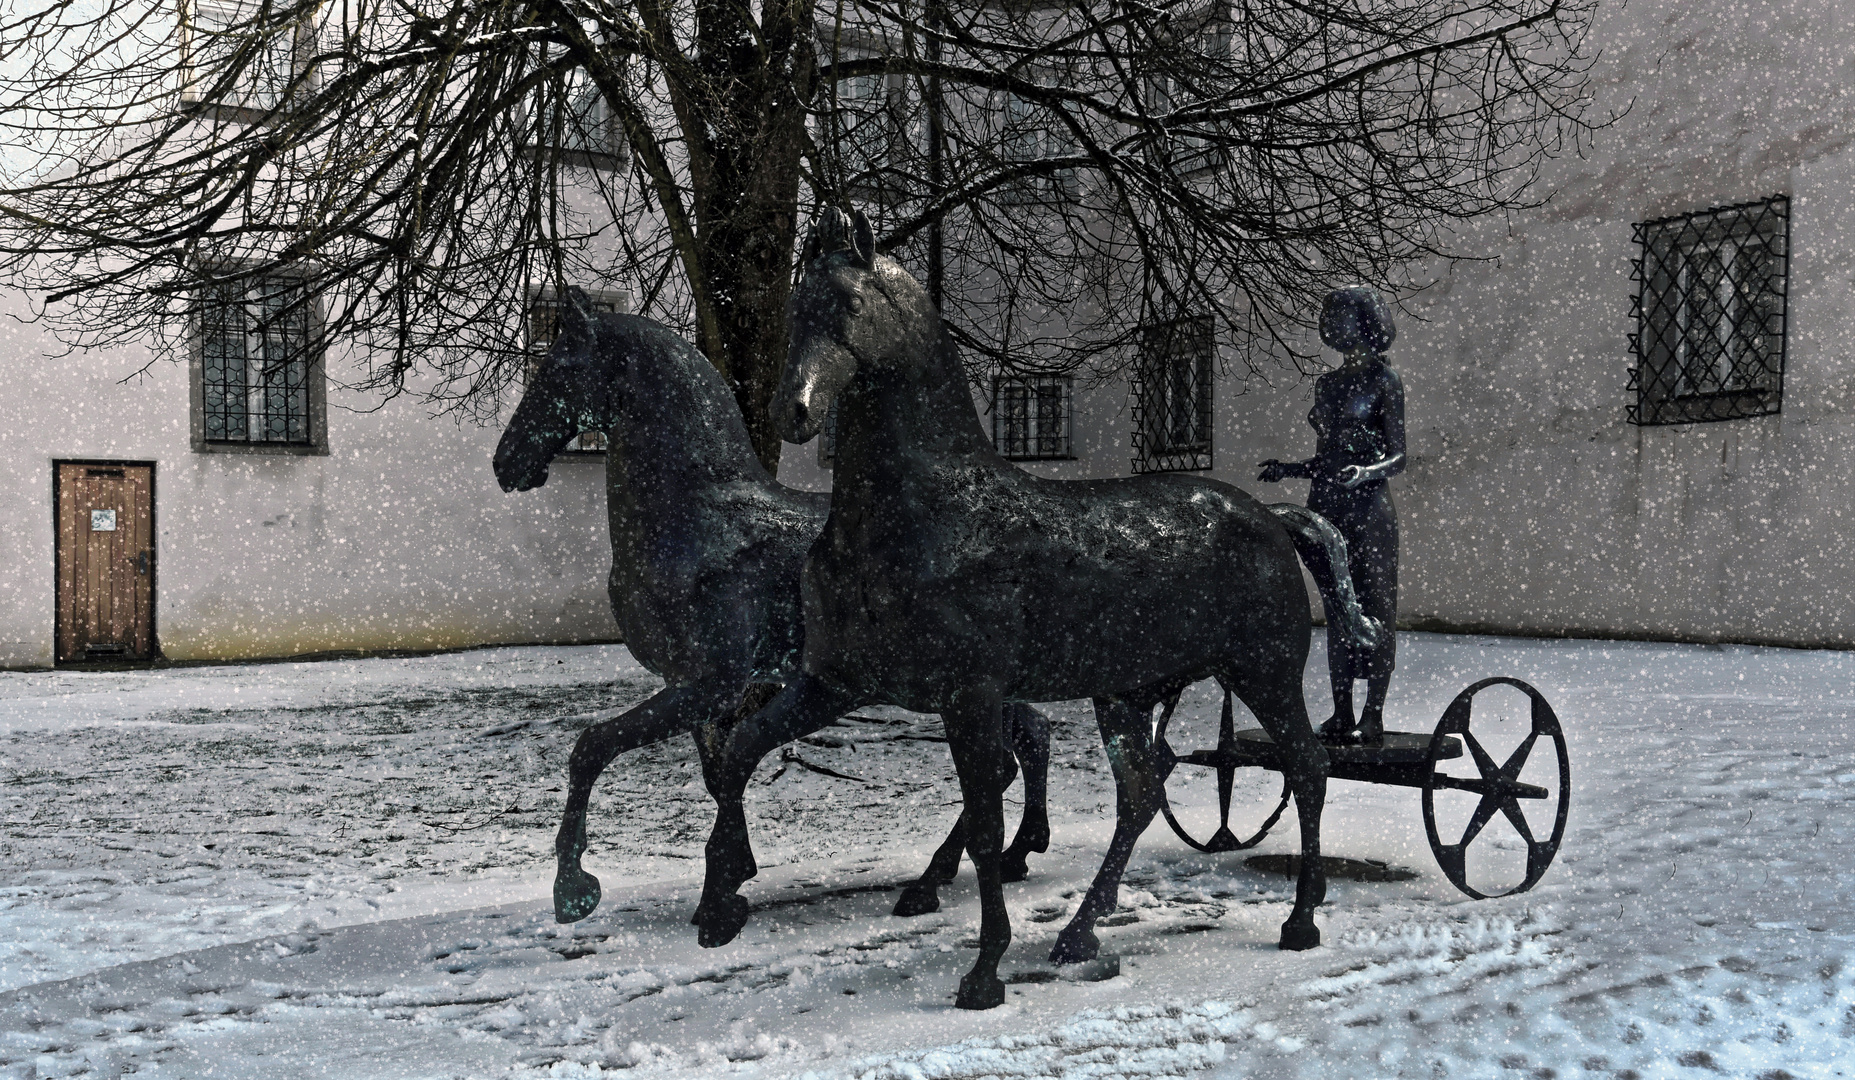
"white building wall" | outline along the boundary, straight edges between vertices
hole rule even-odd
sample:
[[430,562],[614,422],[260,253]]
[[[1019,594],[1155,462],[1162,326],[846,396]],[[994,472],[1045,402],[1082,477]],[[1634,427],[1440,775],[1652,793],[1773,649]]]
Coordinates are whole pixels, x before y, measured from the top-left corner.
[[[1554,196],[1543,209],[1483,223],[1458,237],[1457,250],[1486,261],[1416,268],[1415,278],[1437,283],[1408,297],[1391,359],[1406,383],[1409,469],[1392,484],[1402,526],[1401,621],[1413,627],[1845,647],[1855,642],[1855,244],[1855,57],[1846,28],[1855,24],[1855,0],[1811,0],[1746,8],[1684,0],[1637,0],[1603,5],[1591,42],[1603,55],[1593,71],[1594,113],[1629,110],[1585,155],[1559,158],[1545,179]],[[1644,428],[1628,424],[1632,223],[1778,195],[1791,196],[1787,369],[1780,415],[1707,424]],[[1211,474],[1271,502],[1305,500],[1306,482],[1255,483],[1256,462],[1312,455],[1311,386],[1285,367],[1274,381],[1219,378]],[[1096,477],[1130,473],[1132,422],[1125,383],[1077,393],[1077,461],[1026,465],[1045,476]],[[781,474],[817,487],[826,481],[809,446]]]
[[[1592,39],[1604,54],[1593,74],[1598,108],[1630,111],[1585,157],[1560,158],[1547,180],[1556,193],[1547,207],[1465,232],[1458,248],[1491,261],[1427,268],[1438,284],[1410,297],[1391,356],[1406,385],[1410,466],[1392,485],[1402,525],[1401,622],[1422,627],[1834,646],[1855,645],[1855,553],[1847,539],[1855,508],[1855,196],[1855,56],[1846,38],[1855,3],[1833,0],[1741,10],[1669,0],[1605,5]],[[1633,223],[1777,195],[1792,197],[1787,367],[1780,415],[1707,424],[1641,428],[1627,423]],[[1270,501],[1305,498],[1306,483],[1255,484],[1254,462],[1312,454],[1311,385],[1285,375],[1276,385],[1220,383],[1213,473]]]
[[[0,667],[44,667],[53,663],[55,589],[52,462],[67,459],[149,461],[155,464],[156,632],[161,653],[170,660],[243,659],[347,650],[438,649],[489,643],[609,640],[618,635],[604,587],[610,562],[601,461],[562,461],[538,491],[505,495],[494,481],[490,459],[501,429],[459,425],[406,398],[369,413],[370,402],[330,392],[327,456],[196,453],[190,448],[188,366],[162,360],[144,377],[124,383],[147,358],[135,350],[46,358],[57,347],[36,328],[0,318]],[[24,310],[16,293],[0,299],[0,308]]]

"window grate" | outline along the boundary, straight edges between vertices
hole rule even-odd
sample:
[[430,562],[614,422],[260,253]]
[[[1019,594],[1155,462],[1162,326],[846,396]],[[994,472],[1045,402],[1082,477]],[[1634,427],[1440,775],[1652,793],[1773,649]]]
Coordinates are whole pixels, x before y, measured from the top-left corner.
[[1199,316],[1143,327],[1141,355],[1133,378],[1135,473],[1211,469],[1211,389],[1214,348],[1213,325],[1210,317]]
[[1006,458],[1020,460],[1072,459],[1072,401],[1073,377],[1066,375],[1049,375],[1001,376],[994,379],[992,403],[993,437],[996,451]]
[[1721,421],[1779,413],[1786,346],[1789,234],[1789,198],[1782,196],[1635,224],[1633,237],[1640,250],[1631,274],[1638,287],[1630,312],[1637,328],[1628,338],[1632,355],[1630,423],[1646,426]]
[[209,295],[203,311],[202,345],[205,439],[210,442],[312,444],[309,404],[310,355],[310,305],[299,282],[274,278],[217,287]]

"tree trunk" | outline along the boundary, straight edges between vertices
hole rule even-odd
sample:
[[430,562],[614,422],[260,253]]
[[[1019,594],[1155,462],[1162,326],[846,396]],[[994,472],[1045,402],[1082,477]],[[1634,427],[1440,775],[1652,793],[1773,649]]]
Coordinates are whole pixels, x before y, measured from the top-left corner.
[[692,174],[699,255],[721,339],[703,348],[732,386],[758,457],[770,471],[777,471],[781,442],[771,420],[771,402],[787,353],[786,303],[790,294],[805,115],[796,96],[810,78],[813,58],[803,19],[809,19],[810,4],[764,4],[759,40],[744,26],[744,7],[726,3],[699,5],[701,62],[713,94],[704,132],[684,132],[692,140],[700,136],[705,147]]

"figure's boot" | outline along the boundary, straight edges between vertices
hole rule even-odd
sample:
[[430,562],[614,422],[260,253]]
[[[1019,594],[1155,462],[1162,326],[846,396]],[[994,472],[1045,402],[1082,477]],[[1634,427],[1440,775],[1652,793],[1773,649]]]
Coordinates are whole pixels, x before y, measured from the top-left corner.
[[1367,744],[1382,744],[1384,734],[1383,711],[1388,692],[1390,675],[1372,676],[1368,681],[1368,697],[1357,726],[1357,735],[1360,742]]
[[1353,713],[1352,680],[1349,675],[1336,671],[1330,671],[1334,710],[1332,716],[1322,724],[1319,733],[1322,740],[1329,742],[1349,742],[1355,739],[1356,724]]

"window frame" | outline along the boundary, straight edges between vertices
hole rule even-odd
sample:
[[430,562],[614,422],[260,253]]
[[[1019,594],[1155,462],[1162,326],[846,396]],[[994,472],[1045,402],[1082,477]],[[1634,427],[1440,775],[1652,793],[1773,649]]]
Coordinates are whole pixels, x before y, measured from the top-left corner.
[[[1209,315],[1190,315],[1142,325],[1140,352],[1130,384],[1133,407],[1133,469],[1135,473],[1210,470],[1213,463],[1213,395],[1216,348],[1213,318]],[[1192,438],[1175,439],[1179,410],[1171,401],[1182,388],[1185,396],[1196,396],[1188,404]],[[1167,431],[1159,432],[1151,423],[1157,412]]]
[[[561,143],[537,141],[521,146],[521,153],[530,157],[547,156],[566,166],[613,172],[622,171],[630,166],[629,143],[617,114],[612,112],[601,91],[582,69],[575,68],[561,76],[561,84],[551,91],[566,103],[549,119],[559,119]],[[579,104],[582,100],[592,102],[602,117],[606,146],[602,149],[590,148],[591,135],[582,119]],[[524,122],[517,125],[522,132],[530,132],[528,124]]]
[[[319,295],[305,298],[303,337],[304,353],[305,441],[208,439],[207,432],[207,301],[194,313],[189,342],[190,441],[193,452],[217,454],[254,454],[296,456],[327,456],[330,452],[327,429],[326,370],[323,303]],[[305,287],[304,279],[289,275],[274,275],[249,279],[245,284],[246,305],[263,282],[277,280],[297,282],[297,288]],[[253,332],[246,327],[247,338]]]
[[[1633,224],[1632,239],[1639,250],[1630,275],[1636,286],[1630,313],[1634,328],[1628,336],[1631,358],[1628,421],[1636,426],[1663,426],[1748,419],[1781,413],[1788,338],[1788,293],[1791,245],[1789,196],[1780,194],[1760,200],[1710,208]],[[1703,355],[1692,355],[1697,344],[1705,344]],[[1708,270],[1717,269],[1717,279],[1706,280]]]
[[[1003,374],[993,377],[991,399],[992,437],[995,451],[1008,460],[1027,461],[1074,460],[1074,376],[1066,373],[1033,373],[1029,374]],[[1048,400],[1055,400],[1054,424],[1059,431],[1053,435],[1044,434],[1045,411],[1032,405],[1042,403],[1038,395],[1041,390],[1054,391]],[[1025,390],[1022,400],[1024,407],[1021,416],[1012,412],[1006,404],[1007,391]],[[1023,420],[1023,432],[1020,438],[1007,429],[1014,418]]]
[[[1011,91],[999,91],[991,112],[1003,120],[996,134],[999,144],[999,163],[1008,166],[1070,155],[1076,151],[1072,132],[1053,123],[1044,110],[1029,100]],[[996,197],[1003,205],[1055,208],[1073,205],[1080,199],[1079,171],[1071,166],[1045,174],[1020,178],[999,189]]]
[[[917,106],[925,109],[925,103],[914,100],[907,76],[879,71],[839,79],[823,92],[829,104],[814,111],[808,118],[811,137],[822,145],[832,129],[842,138],[829,139],[840,157],[847,194],[885,206],[897,202],[909,195],[908,171],[922,157],[911,140],[910,121]],[[839,63],[882,57],[887,47],[880,39],[847,30],[834,35],[830,27],[820,27],[816,42],[821,60],[835,54]],[[873,92],[846,92],[860,86]]]
[[[541,360],[558,336],[558,329],[547,338],[546,344],[538,347],[535,329],[535,314],[543,305],[557,312],[562,305],[559,296],[550,289],[531,289],[523,313],[524,345],[529,355],[524,368],[524,391],[528,379],[538,368]],[[604,460],[607,454],[606,432],[580,432],[556,455],[555,460]],[[620,292],[585,290],[596,311],[623,312],[628,306],[628,297]],[[597,436],[598,445],[587,445],[588,436]]]
[[[1227,7],[1213,4],[1175,20],[1175,33],[1208,60],[1227,61],[1231,59],[1234,36],[1234,18]],[[1163,161],[1180,176],[1195,177],[1227,165],[1230,159],[1229,147],[1220,143],[1212,143],[1204,137],[1186,134],[1173,137],[1173,144],[1164,148]],[[1170,114],[1173,110],[1173,80],[1165,74],[1148,74],[1141,79],[1142,104],[1150,114]]]
[[[214,118],[246,123],[254,123],[288,113],[291,95],[313,87],[313,77],[297,81],[307,72],[318,36],[316,27],[306,18],[291,25],[288,46],[289,72],[272,103],[253,103],[250,99],[256,95],[242,86],[236,88],[242,100],[206,102],[200,95],[198,78],[201,34],[232,34],[232,28],[249,22],[262,8],[260,0],[205,0],[210,6],[239,10],[237,22],[204,31],[200,29],[200,0],[177,0],[183,56],[180,68],[183,73],[182,100],[196,104]],[[240,74],[248,81],[255,73],[250,69]]]

